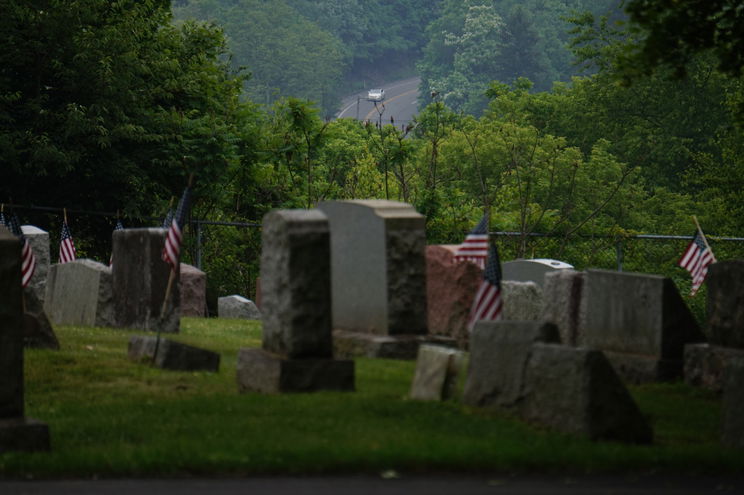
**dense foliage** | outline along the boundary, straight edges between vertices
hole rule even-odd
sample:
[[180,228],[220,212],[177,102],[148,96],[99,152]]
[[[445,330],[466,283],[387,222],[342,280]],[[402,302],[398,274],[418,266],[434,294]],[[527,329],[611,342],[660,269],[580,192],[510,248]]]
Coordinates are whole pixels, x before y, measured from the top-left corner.
[[[692,56],[685,66],[686,78],[673,79],[674,70],[662,67],[625,84],[622,62],[638,34],[607,18],[589,12],[574,15],[572,27],[542,28],[549,14],[536,14],[535,5],[553,6],[556,18],[587,5],[580,2],[443,2],[426,14],[407,17],[421,2],[406,2],[386,46],[371,33],[379,27],[368,18],[360,25],[345,7],[362,9],[363,2],[265,2],[258,0],[176,2],[182,14],[188,11],[216,21],[232,8],[229,25],[171,19],[168,1],[41,0],[22,3],[1,0],[0,32],[6,49],[0,55],[0,158],[3,164],[0,201],[108,211],[123,210],[126,227],[155,224],[145,217],[159,217],[193,172],[196,178],[195,217],[257,225],[271,208],[308,208],[326,199],[385,198],[409,202],[426,215],[430,243],[457,243],[487,209],[491,211],[492,229],[520,232],[504,255],[561,257],[578,266],[614,266],[614,258],[599,256],[631,233],[689,234],[692,230],[691,214],[696,214],[708,232],[740,236],[744,227],[744,171],[740,109],[744,100],[742,80],[717,70],[718,60],[707,51]],[[314,94],[330,91],[343,63],[356,65],[421,49],[424,88],[438,80],[453,86],[434,93],[411,125],[401,128],[382,122],[366,125],[351,119],[326,120]],[[200,233],[202,259],[214,294],[238,293],[253,295],[260,250],[259,228],[206,227]],[[112,219],[105,224],[92,218],[78,218],[73,226],[81,255],[108,260]],[[568,77],[570,70],[541,48],[551,32],[572,43],[577,60],[593,73],[544,88],[547,80]],[[671,270],[681,247],[649,249],[628,266],[649,271]],[[266,61],[279,53],[286,72],[309,62],[314,72],[301,88]],[[228,44],[250,52],[244,72],[231,59]],[[429,20],[429,28],[415,37],[403,37],[413,22],[422,25]],[[186,261],[195,262],[195,236],[187,236]],[[538,244],[531,232],[556,236]],[[326,47],[322,57],[311,48],[311,40]],[[278,88],[286,97],[264,97]],[[381,13],[395,3],[379,2]],[[592,3],[595,12],[611,4]],[[56,233],[57,224],[39,224]],[[327,55],[343,62],[327,64]],[[284,12],[281,20],[268,14]]]

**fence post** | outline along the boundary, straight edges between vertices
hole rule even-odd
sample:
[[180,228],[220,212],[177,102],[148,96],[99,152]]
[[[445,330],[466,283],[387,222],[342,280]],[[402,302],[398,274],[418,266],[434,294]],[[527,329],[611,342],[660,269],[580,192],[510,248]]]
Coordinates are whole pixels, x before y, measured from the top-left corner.
[[623,250],[622,241],[618,240],[616,243],[616,253],[617,271],[622,272],[623,270]]
[[199,220],[195,220],[197,233],[196,246],[196,267],[200,270],[202,270],[202,224]]

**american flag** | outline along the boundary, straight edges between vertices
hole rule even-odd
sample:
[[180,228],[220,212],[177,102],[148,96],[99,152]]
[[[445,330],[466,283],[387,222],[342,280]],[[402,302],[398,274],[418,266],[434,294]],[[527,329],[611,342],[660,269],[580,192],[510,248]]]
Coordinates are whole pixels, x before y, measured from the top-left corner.
[[190,200],[190,188],[186,187],[183,193],[171,222],[169,226],[162,254],[162,259],[171,265],[172,269],[176,269],[179,263],[180,247],[182,240],[183,230],[188,212]]
[[691,296],[696,294],[707,276],[708,266],[716,260],[701,231],[697,229],[693,238],[678,262],[678,265],[686,269],[691,274],[692,278]]
[[31,280],[35,271],[36,265],[36,259],[28,240],[24,235],[17,216],[14,212],[9,221],[3,219],[6,225],[10,228],[11,232],[19,238],[22,244],[22,261],[21,265],[22,277],[22,287],[27,287]]
[[76,251],[69,227],[65,219],[62,226],[59,254],[59,263],[64,263],[76,260]]
[[495,245],[491,245],[489,251],[489,255],[483,275],[483,280],[479,288],[472,305],[469,320],[467,326],[470,332],[477,321],[484,320],[496,321],[502,318],[503,301],[501,291],[501,270],[498,251]]
[[[114,231],[120,230],[124,230],[123,224],[122,224],[121,220],[117,218],[117,220],[116,224],[114,228]],[[109,265],[112,266],[113,264],[113,250],[110,258]]]
[[481,268],[485,268],[486,260],[489,252],[488,243],[489,239],[488,235],[489,223],[488,215],[484,215],[480,221],[476,226],[466,237],[455,253],[454,261],[469,261],[476,264]]

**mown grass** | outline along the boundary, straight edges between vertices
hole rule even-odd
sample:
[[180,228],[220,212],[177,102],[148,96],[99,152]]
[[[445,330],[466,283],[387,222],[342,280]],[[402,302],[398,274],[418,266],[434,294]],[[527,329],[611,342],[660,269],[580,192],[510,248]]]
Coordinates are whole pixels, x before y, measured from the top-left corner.
[[282,395],[238,394],[234,375],[238,348],[260,346],[260,325],[238,320],[183,319],[181,333],[169,338],[221,352],[220,373],[166,371],[129,361],[125,355],[129,337],[142,333],[98,328],[61,327],[57,330],[61,351],[30,350],[26,352],[26,415],[45,421],[51,429],[52,451],[48,453],[7,453],[0,456],[0,477],[235,476],[278,473],[303,474],[395,471],[402,472],[609,472],[613,471],[725,473],[744,472],[744,453],[722,448],[718,441],[720,401],[715,395],[677,383],[635,387],[630,390],[655,427],[655,445],[641,446],[589,441],[536,428],[502,414],[466,407],[454,400],[442,403],[413,401],[407,398],[415,364],[405,361],[362,359],[356,360],[356,391]]

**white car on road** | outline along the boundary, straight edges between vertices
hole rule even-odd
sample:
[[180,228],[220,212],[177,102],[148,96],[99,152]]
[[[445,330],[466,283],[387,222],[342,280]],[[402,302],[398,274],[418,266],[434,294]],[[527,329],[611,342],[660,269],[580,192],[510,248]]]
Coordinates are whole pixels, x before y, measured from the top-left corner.
[[381,101],[385,99],[385,91],[382,89],[372,89],[368,91],[367,101]]

